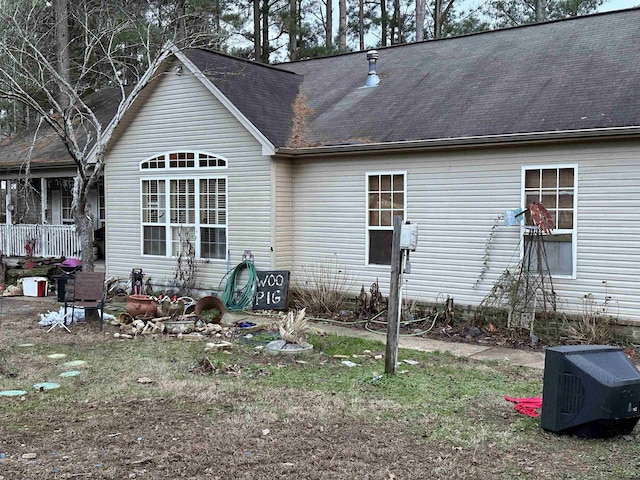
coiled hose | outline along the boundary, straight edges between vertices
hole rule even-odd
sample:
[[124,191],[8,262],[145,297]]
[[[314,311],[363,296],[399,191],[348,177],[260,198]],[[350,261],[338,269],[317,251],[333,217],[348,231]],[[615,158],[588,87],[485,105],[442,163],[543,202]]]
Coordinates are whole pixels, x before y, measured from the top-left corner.
[[[253,305],[255,295],[257,291],[258,281],[257,272],[253,262],[246,260],[227,272],[221,283],[226,279],[226,283],[221,298],[225,305],[225,308],[229,311],[240,311],[248,309]],[[239,277],[245,269],[248,274],[247,283],[241,287],[238,286]]]

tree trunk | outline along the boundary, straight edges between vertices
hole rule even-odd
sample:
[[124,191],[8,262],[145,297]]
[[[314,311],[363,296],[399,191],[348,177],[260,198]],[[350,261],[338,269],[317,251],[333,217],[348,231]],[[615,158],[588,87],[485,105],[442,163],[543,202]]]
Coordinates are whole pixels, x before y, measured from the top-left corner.
[[365,49],[364,38],[364,0],[359,0],[359,9],[358,16],[359,24],[358,22],[359,28],[359,48],[361,52]]
[[262,18],[262,30],[261,34],[262,38],[262,43],[261,62],[267,64],[269,63],[270,50],[269,39],[269,14],[270,6],[268,0],[264,0],[263,2],[261,14]]
[[388,45],[387,31],[388,23],[388,15],[386,5],[386,0],[380,0],[380,6],[381,28],[381,45],[384,47]]
[[260,61],[262,57],[261,44],[261,28],[260,15],[261,11],[260,6],[260,0],[253,0],[253,9],[254,49],[254,53],[256,61]]
[[442,32],[442,0],[435,0],[434,19],[434,38],[441,38]]
[[545,19],[544,3],[543,0],[535,0],[535,12],[536,22],[543,22]]
[[181,45],[184,43],[187,37],[187,28],[186,5],[186,0],[180,0],[177,5],[177,19],[176,40],[176,44]]
[[214,31],[216,35],[217,42],[219,43],[222,37],[221,22],[221,13],[222,15],[221,9],[220,0],[214,0],[213,10],[214,8],[213,15]]
[[297,0],[290,0],[289,5],[290,12],[289,27],[289,57],[290,61],[295,61],[297,58],[297,25],[298,21],[297,6]]
[[303,26],[303,19],[304,15],[303,4],[303,0],[297,0],[297,16],[296,20],[297,30],[296,59],[300,57],[300,48],[304,45],[305,41],[304,37],[305,33]]
[[72,213],[77,230],[81,239],[81,258],[83,271],[94,271],[95,263],[93,248],[94,238],[93,217],[88,200],[88,194],[89,188],[87,184],[83,184],[82,180],[76,176],[74,183],[72,207]]
[[333,30],[333,5],[332,0],[326,0],[326,17],[325,40],[325,45],[329,50],[333,44],[333,38],[332,34]]
[[[72,206],[72,212],[76,228],[81,240],[81,259],[84,271],[93,271],[95,258],[93,249],[94,237],[93,218],[88,201],[88,186],[79,175],[75,178]],[[69,46],[69,21],[67,0],[54,0],[56,31],[56,44],[57,66],[58,74],[69,87],[71,82],[70,73]],[[62,111],[66,112],[71,103],[71,96],[60,87],[58,100]]]
[[[67,0],[54,0],[55,18],[55,25],[57,64],[58,73],[64,80],[67,84],[70,84],[70,66],[69,52],[68,9]],[[58,101],[63,109],[67,108],[70,104],[69,94],[60,89],[58,96]]]
[[416,0],[416,41],[419,42],[424,40],[424,28],[426,8],[426,0]]
[[339,51],[343,52],[347,50],[346,36],[347,28],[347,17],[346,0],[339,0],[339,20],[338,43]]
[[390,26],[390,30],[391,44],[393,45],[399,43],[400,32],[399,23],[399,17],[400,11],[399,0],[393,0],[393,12],[391,18]]

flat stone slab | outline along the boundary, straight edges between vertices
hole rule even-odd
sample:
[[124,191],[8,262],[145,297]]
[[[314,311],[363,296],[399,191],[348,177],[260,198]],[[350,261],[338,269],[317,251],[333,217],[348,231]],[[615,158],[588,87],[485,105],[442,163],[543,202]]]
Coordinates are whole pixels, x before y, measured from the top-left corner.
[[493,347],[486,351],[473,354],[470,358],[478,360],[501,360],[516,365],[540,369],[544,369],[544,353],[540,352],[528,352],[524,350],[506,348],[502,347]]
[[403,337],[399,339],[399,347],[412,349],[420,351],[429,352],[439,351],[442,352],[448,352],[455,356],[464,357],[471,357],[481,353],[485,353],[493,347],[490,346],[464,343],[450,342],[419,337]]
[[309,344],[305,344],[301,345],[297,344],[292,344],[288,343],[283,340],[276,340],[271,342],[266,345],[266,351],[271,354],[281,354],[288,355],[303,354],[311,352],[313,349],[313,345]]

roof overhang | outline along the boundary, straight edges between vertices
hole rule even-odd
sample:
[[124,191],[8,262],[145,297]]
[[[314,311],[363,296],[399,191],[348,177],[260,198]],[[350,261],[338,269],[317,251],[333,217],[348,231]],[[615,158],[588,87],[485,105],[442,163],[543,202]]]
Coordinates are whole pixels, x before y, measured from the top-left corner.
[[[62,162],[54,165],[49,164],[45,165],[41,164],[33,164],[29,166],[30,173],[32,178],[47,178],[74,177],[77,173],[77,167],[74,163],[66,162]],[[12,164],[0,167],[0,180],[13,179],[24,175],[25,165]]]
[[406,151],[420,151],[432,149],[457,149],[504,146],[519,144],[531,144],[552,143],[614,139],[629,139],[640,136],[640,126],[630,126],[628,127],[612,127],[608,128],[524,133],[433,139],[409,141],[371,143],[330,145],[301,148],[291,148],[285,147],[277,149],[276,155],[295,158],[332,155],[354,155],[360,153]]

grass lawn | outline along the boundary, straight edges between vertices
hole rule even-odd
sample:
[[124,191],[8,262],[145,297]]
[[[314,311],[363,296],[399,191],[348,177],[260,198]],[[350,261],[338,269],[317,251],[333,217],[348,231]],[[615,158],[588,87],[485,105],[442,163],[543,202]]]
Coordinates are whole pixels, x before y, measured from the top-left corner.
[[[258,333],[253,338],[223,337],[234,344],[228,352],[205,351],[205,342],[188,342],[166,335],[125,340],[112,337],[117,327],[107,326],[101,334],[94,323],[72,326],[73,335],[57,329],[50,333],[37,325],[38,315],[52,305],[11,301],[0,318],[0,390],[26,390],[24,396],[0,397],[0,479],[90,478],[95,479],[360,479],[364,480],[437,479],[640,479],[640,426],[631,435],[607,440],[585,440],[548,433],[539,428],[539,420],[516,413],[504,396],[523,397],[542,395],[542,372],[499,362],[477,362],[439,353],[400,350],[398,374],[384,377],[384,360],[375,357],[385,351],[383,343],[332,335],[310,337],[315,352],[302,356],[269,355],[263,347],[276,333]],[[34,384],[53,381],[61,387],[40,392]],[[79,370],[78,376],[60,377],[61,372]],[[87,362],[81,365],[64,365],[75,360]],[[50,358],[50,354],[65,354],[63,358]],[[348,368],[344,359],[358,365]]]

